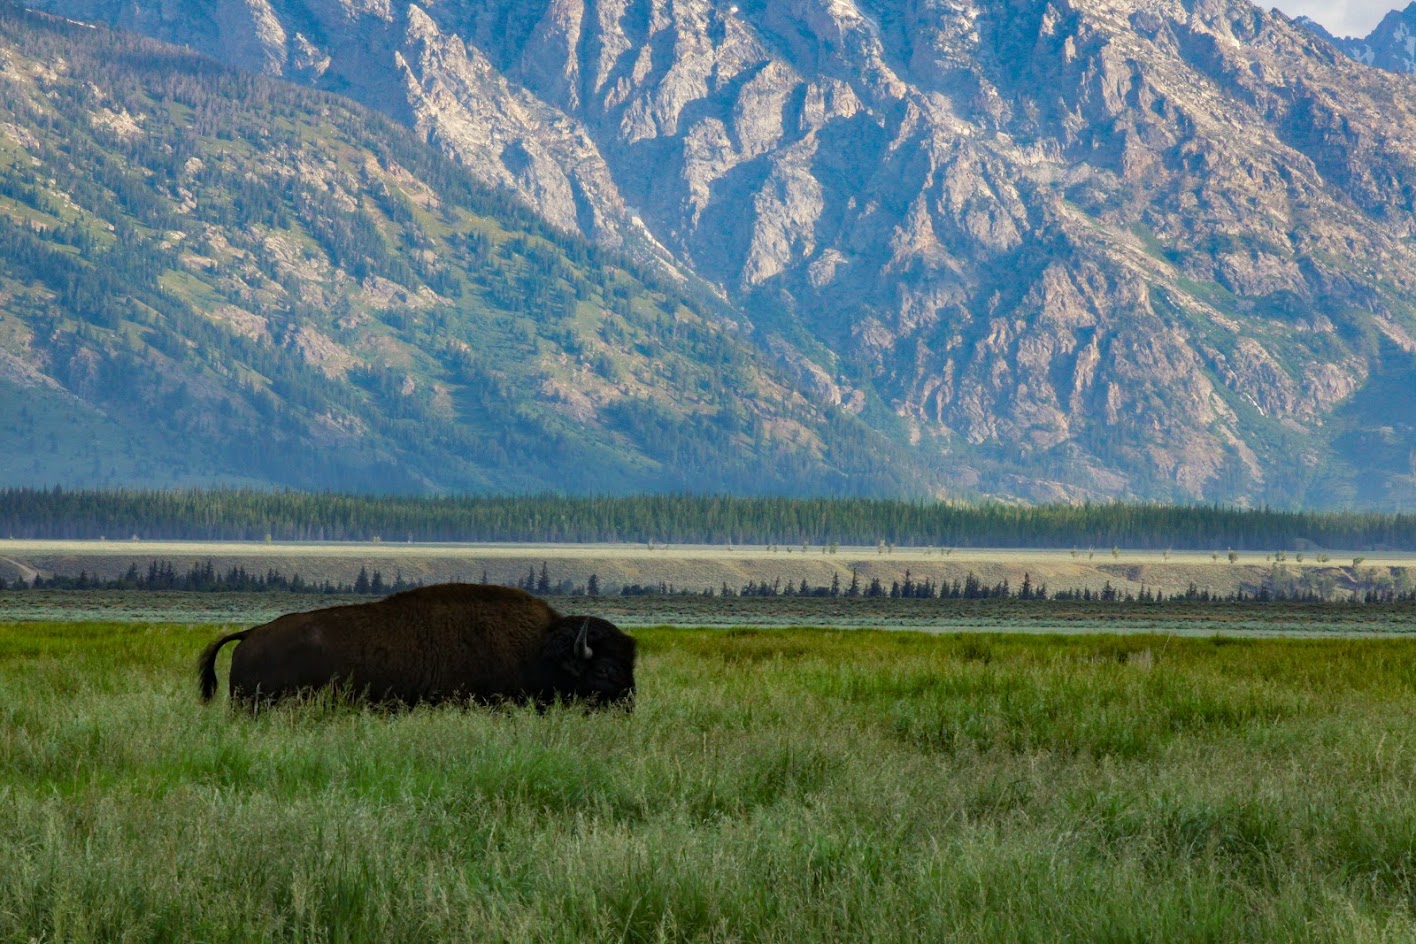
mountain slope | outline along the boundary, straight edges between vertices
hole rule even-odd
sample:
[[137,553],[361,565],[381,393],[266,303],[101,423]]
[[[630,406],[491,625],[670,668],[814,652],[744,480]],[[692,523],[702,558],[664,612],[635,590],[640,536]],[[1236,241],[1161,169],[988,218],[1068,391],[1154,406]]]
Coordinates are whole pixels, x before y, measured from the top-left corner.
[[751,319],[755,339],[814,399],[842,404],[960,487],[1035,498],[1128,496],[1323,504],[1403,502],[1416,496],[1416,431],[1380,392],[1416,386],[1416,183],[1416,109],[1406,79],[1360,67],[1288,20],[1239,0],[1023,0],[1005,5],[959,0],[745,0],[561,0],[362,4],[288,0],[226,0],[211,7],[182,0],[44,0],[47,8],[184,42],[241,65],[347,93],[409,124],[483,180],[516,188],[551,221],[633,252],[659,245],[681,265],[720,285]]
[[652,488],[861,491],[928,488],[903,455],[846,414],[821,408],[783,382],[741,334],[728,307],[691,283],[674,284],[541,223],[515,200],[482,187],[407,131],[342,99],[231,71],[184,50],[0,7],[0,397],[0,477],[9,482],[110,484],[221,481],[388,490],[573,488],[606,491]]

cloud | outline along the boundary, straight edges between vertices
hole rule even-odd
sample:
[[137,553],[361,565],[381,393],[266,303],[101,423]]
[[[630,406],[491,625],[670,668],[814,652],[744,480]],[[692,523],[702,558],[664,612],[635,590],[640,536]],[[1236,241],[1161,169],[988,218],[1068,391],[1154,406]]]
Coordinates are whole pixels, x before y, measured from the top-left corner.
[[1350,36],[1365,37],[1394,6],[1391,0],[1315,0],[1282,0],[1274,5],[1289,17],[1307,16],[1321,24],[1336,36]]

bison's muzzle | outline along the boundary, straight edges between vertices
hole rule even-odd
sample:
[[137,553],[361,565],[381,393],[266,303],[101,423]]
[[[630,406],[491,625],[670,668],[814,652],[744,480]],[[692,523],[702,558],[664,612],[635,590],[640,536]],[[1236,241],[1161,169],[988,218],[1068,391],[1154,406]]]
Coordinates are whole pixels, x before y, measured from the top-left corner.
[[254,704],[331,686],[381,702],[408,704],[453,700],[490,702],[515,701],[546,705],[559,700],[576,700],[593,705],[633,706],[635,640],[604,619],[581,616],[563,617],[542,600],[516,589],[491,585],[443,584],[400,593],[379,601],[287,615],[266,624],[219,638],[203,651],[198,666],[202,700],[210,701],[218,686],[214,665],[221,646],[239,640],[232,657],[230,687],[232,701]]

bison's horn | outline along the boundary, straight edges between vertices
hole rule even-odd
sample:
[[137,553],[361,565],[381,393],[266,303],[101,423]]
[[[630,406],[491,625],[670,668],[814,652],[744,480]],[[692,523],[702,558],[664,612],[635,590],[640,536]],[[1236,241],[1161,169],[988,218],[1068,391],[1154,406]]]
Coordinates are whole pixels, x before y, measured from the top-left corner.
[[593,655],[592,650],[588,644],[588,629],[591,621],[587,618],[582,625],[575,642],[575,651],[577,656],[582,659],[587,661],[591,659]]

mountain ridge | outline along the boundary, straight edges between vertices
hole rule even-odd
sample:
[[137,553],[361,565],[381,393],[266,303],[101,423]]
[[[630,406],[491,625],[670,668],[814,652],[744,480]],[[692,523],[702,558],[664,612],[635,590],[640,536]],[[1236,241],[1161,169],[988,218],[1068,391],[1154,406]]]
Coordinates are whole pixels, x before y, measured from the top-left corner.
[[1366,37],[1337,37],[1320,24],[1306,16],[1295,17],[1295,22],[1334,45],[1345,54],[1364,64],[1389,71],[1408,74],[1416,73],[1416,3],[1410,3],[1405,8],[1388,12]]
[[0,363],[8,408],[0,419],[0,474],[15,484],[229,483],[403,491],[556,489],[573,477],[585,489],[685,488],[895,490],[910,460],[851,418],[824,411],[785,384],[713,293],[551,228],[510,194],[487,189],[407,131],[344,99],[241,73],[175,47],[6,9],[0,12]]
[[857,416],[911,452],[948,487],[1035,499],[1133,497],[1312,504],[1397,503],[1416,497],[1413,427],[1362,391],[1398,388],[1416,375],[1416,294],[1412,250],[1416,114],[1403,82],[1348,61],[1288,19],[1238,0],[1021,2],[1004,8],[961,0],[786,0],[778,4],[633,0],[411,4],[222,0],[216,17],[184,16],[186,1],[44,0],[44,8],[193,44],[253,68],[341,91],[403,120],[485,182],[512,187],[555,224],[616,246],[659,245],[679,266],[719,285],[796,388]]

